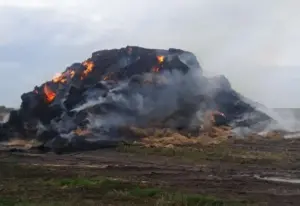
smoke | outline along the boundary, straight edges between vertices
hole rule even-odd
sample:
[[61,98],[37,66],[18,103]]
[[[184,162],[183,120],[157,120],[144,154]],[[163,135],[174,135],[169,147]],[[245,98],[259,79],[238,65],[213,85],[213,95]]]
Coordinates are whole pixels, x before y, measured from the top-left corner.
[[[185,74],[175,69],[171,71],[163,70],[163,73],[145,73],[140,76],[132,76],[128,81],[118,82],[117,86],[108,90],[109,91],[100,97],[94,94],[104,94],[101,89],[87,91],[85,102],[71,111],[78,112],[85,112],[88,114],[86,118],[88,122],[88,130],[94,131],[95,135],[100,130],[109,132],[110,128],[114,128],[122,126],[138,125],[143,126],[163,122],[167,119],[172,119],[172,114],[177,114],[177,121],[168,123],[168,126],[175,127],[184,125],[187,127],[198,127],[204,120],[204,113],[208,110],[212,110],[217,109],[217,102],[214,102],[214,98],[220,90],[225,91],[232,92],[231,86],[228,80],[223,76],[208,77],[204,75],[202,69],[198,63],[192,60],[194,56],[190,54],[180,56],[180,61],[187,65],[191,69]],[[186,111],[182,114],[179,114],[183,107]],[[184,116],[180,121],[180,115]],[[65,124],[62,128],[68,128]],[[173,58],[169,56],[165,58]],[[199,102],[196,106],[195,102]]]
[[[202,68],[192,60],[190,55],[181,55],[179,60],[187,65],[190,69],[188,73],[184,74],[175,68],[171,71],[165,71],[158,73],[145,73],[139,76],[134,76],[126,81],[117,82],[118,85],[113,88],[109,89],[105,95],[99,96],[93,94],[104,94],[101,89],[88,90],[84,103],[71,110],[76,113],[83,112],[88,112],[86,119],[89,122],[88,127],[89,130],[97,130],[101,129],[132,125],[146,125],[150,123],[155,123],[160,122],[181,108],[181,101],[194,102],[194,98],[200,95],[206,95],[213,90],[206,86],[206,79],[202,73]],[[58,123],[59,128],[70,128],[70,122],[68,125]]]
[[8,121],[10,117],[10,113],[6,114],[4,114],[0,115],[0,123],[4,123],[8,122]]
[[[257,132],[261,135],[264,135],[272,131],[284,131],[290,133],[297,133],[291,135],[293,136],[288,135],[285,137],[290,138],[297,137],[300,135],[298,134],[300,126],[300,114],[299,109],[291,109],[285,108],[279,109],[269,108],[264,105],[257,102],[251,100],[245,97],[242,97],[243,101],[244,101],[250,105],[255,109],[269,116],[271,119],[270,121],[260,122],[255,124],[250,127],[234,127],[233,132],[239,136],[243,137]],[[251,112],[250,114],[246,114],[242,116],[240,120],[244,120],[251,119],[255,118]]]
[[[292,107],[295,103],[295,96],[297,96],[298,88],[297,84],[298,80],[293,77],[298,73],[298,68],[294,67],[295,68],[287,67],[283,69],[285,70],[280,70],[275,68],[268,77],[269,81],[264,81],[261,88],[267,88],[271,91],[269,93],[263,89],[265,97],[268,101],[273,101],[277,108],[273,109],[263,107],[264,112],[271,116],[275,120],[277,124],[275,125],[281,129],[293,132],[299,131],[300,122],[299,109],[296,108],[300,106],[299,105],[294,108]],[[283,107],[277,103],[282,101],[288,102],[287,107]]]
[[300,127],[299,115],[297,118],[297,109],[268,109],[266,108],[262,111],[264,112],[274,119],[275,120],[272,125],[271,123],[269,126],[270,127],[265,130],[284,130],[290,132],[298,132]]
[[[205,76],[200,65],[196,62],[191,60],[191,55],[180,55],[180,61],[187,65],[190,69],[185,75],[178,70],[166,71],[165,70],[161,73],[145,73],[140,76],[134,76],[130,79],[126,81],[118,82],[118,85],[110,89],[106,93],[101,89],[87,90],[85,102],[72,110],[74,112],[87,112],[86,120],[89,122],[88,129],[93,131],[106,130],[109,132],[109,128],[132,125],[147,125],[163,121],[183,107],[188,111],[190,106],[197,107],[190,110],[195,112],[191,114],[187,113],[183,114],[187,116],[183,121],[185,121],[189,118],[188,122],[183,123],[178,120],[173,126],[171,122],[171,128],[183,124],[188,127],[192,127],[199,126],[204,120],[204,114],[209,110],[216,110],[218,103],[213,100],[220,91],[229,92],[244,100],[254,108],[268,115],[278,122],[278,118],[276,118],[263,107],[261,105],[239,95],[234,93],[230,83],[226,77],[222,75],[211,77]],[[239,126],[240,122],[249,121],[255,121],[260,118],[260,114],[250,111],[232,123],[233,132],[241,136],[245,136],[253,132],[262,131],[263,132],[279,128],[278,126],[268,120],[258,123],[252,122],[252,128]],[[72,120],[63,119],[63,124],[58,123],[60,132],[65,132],[76,126],[76,124],[72,124]],[[199,105],[194,105],[196,98],[206,97],[200,101]],[[171,56],[166,58],[173,58]]]
[[95,105],[103,103],[105,100],[104,98],[100,96],[97,100],[91,99],[93,100],[89,100],[89,99],[83,104],[77,107],[70,111],[78,112],[91,107],[95,106]]

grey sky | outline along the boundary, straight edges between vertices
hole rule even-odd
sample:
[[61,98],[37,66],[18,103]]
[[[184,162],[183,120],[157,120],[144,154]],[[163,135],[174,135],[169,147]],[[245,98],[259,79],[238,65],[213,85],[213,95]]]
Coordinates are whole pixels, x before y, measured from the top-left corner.
[[300,30],[299,26],[300,20],[300,0],[253,0],[249,1],[235,0],[111,0],[9,0],[0,0],[0,24],[1,28],[0,37],[0,104],[11,106],[19,106],[21,93],[31,90],[35,86],[52,77],[55,73],[63,70],[67,66],[74,62],[83,60],[96,50],[134,45],[155,48],[164,48],[175,47],[189,50],[195,53],[203,67],[209,74],[223,74],[228,77],[234,88],[246,96],[265,104],[270,107],[300,107],[300,101],[298,89],[300,87]]

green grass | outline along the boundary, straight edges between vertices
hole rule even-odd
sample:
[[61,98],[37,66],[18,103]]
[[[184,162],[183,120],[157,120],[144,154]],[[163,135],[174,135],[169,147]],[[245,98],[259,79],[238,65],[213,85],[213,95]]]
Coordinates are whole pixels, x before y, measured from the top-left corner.
[[196,194],[188,194],[168,188],[159,188],[149,184],[124,180],[115,178],[110,178],[102,176],[93,176],[85,175],[81,176],[70,173],[69,177],[65,175],[66,169],[62,173],[58,168],[52,169],[34,166],[31,167],[5,163],[1,163],[0,178],[0,187],[5,189],[0,191],[0,206],[45,206],[60,205],[64,206],[83,205],[153,205],[161,206],[166,205],[181,205],[185,206],[194,205],[247,205],[246,203],[236,200],[223,200],[213,197]]
[[17,201],[12,199],[0,198],[0,206],[13,206],[17,204],[19,202]]
[[102,180],[97,181],[99,180],[93,180],[82,178],[78,178],[74,179],[62,179],[58,181],[59,180],[54,181],[55,184],[61,186],[75,187],[78,186],[87,186],[96,185],[100,183],[101,181]]

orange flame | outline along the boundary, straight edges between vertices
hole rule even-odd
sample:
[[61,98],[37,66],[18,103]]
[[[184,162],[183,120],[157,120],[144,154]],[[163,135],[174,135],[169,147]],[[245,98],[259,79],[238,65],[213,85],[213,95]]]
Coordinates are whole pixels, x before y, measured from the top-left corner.
[[73,78],[75,74],[75,71],[73,70],[71,70],[70,73],[71,78]]
[[93,69],[94,67],[94,63],[91,61],[86,61],[82,63],[84,67],[85,65],[86,69],[83,71],[81,79],[82,79],[88,75]]
[[67,80],[66,74],[64,73],[57,73],[57,75],[56,73],[52,79],[53,82],[56,83],[65,83]]
[[109,73],[102,79],[106,81],[107,80],[111,79],[113,74],[113,72]]
[[76,135],[81,136],[83,136],[91,133],[89,130],[85,129],[77,128],[77,129],[73,131]]
[[165,57],[163,56],[157,56],[157,60],[159,64],[162,64],[164,61]]
[[56,95],[56,93],[54,92],[45,84],[43,89],[46,97],[47,102],[49,102],[49,103],[53,101],[55,99]]
[[56,73],[52,79],[53,82],[55,83],[62,82],[64,78],[63,74],[61,73],[57,73],[57,75]]

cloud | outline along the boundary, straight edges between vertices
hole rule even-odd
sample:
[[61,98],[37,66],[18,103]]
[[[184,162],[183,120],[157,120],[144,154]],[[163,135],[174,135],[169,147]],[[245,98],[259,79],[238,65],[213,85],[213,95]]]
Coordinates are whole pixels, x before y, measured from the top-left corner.
[[154,48],[161,48],[176,47],[189,50],[195,53],[206,71],[213,74],[225,74],[236,89],[245,95],[261,102],[271,107],[297,107],[300,103],[296,90],[300,85],[300,81],[295,80],[295,76],[300,75],[299,68],[300,31],[298,27],[300,16],[297,10],[300,4],[297,0],[288,0],[284,2],[280,0],[245,1],[235,0],[185,0],[153,0],[149,1],[131,0],[124,1],[120,0],[68,0],[62,1],[30,0],[26,1],[16,0],[5,1],[0,0],[0,24],[1,28],[0,41],[0,86],[1,103],[8,105],[18,106],[20,102],[20,95],[46,80],[51,78],[53,74],[74,62],[83,60],[96,50],[120,47],[128,45],[137,45]]

